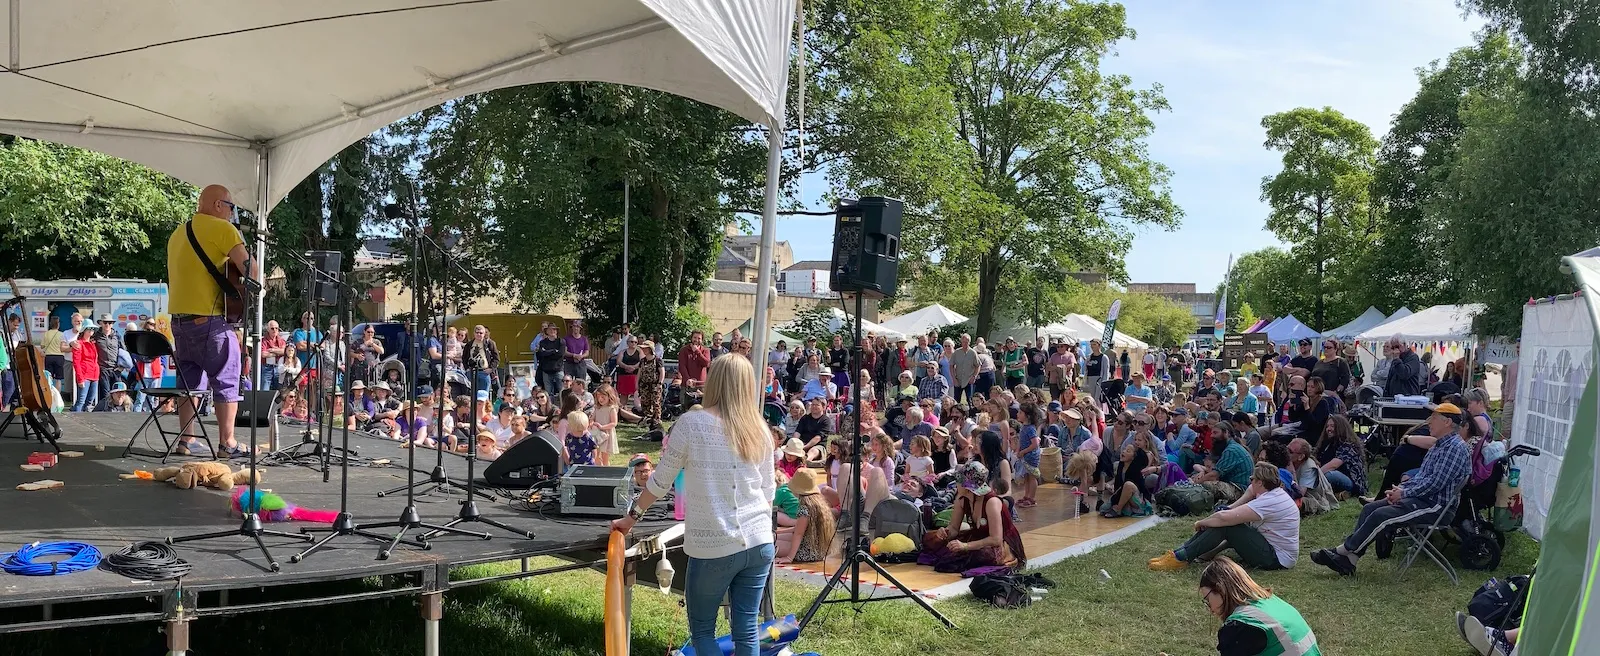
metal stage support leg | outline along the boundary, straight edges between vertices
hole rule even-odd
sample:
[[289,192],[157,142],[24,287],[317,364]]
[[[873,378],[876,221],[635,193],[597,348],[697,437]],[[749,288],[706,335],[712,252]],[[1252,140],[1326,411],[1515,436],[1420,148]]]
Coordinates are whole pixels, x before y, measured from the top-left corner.
[[186,656],[189,649],[189,626],[188,619],[179,618],[170,620],[165,623],[164,631],[166,636],[167,650],[167,656]]
[[443,612],[442,597],[442,592],[424,593],[421,598],[421,612],[424,623],[424,656],[440,656],[440,624]]

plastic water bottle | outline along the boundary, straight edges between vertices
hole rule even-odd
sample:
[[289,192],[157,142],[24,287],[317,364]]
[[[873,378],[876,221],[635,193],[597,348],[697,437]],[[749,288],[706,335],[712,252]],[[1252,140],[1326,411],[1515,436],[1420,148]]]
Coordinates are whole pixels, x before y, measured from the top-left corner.
[[1084,504],[1084,493],[1080,490],[1074,488],[1072,492],[1073,496],[1073,512],[1072,519],[1076,520],[1080,518],[1081,514],[1081,510]]
[[1509,469],[1509,471],[1507,479],[1509,487],[1515,488],[1519,487],[1520,481],[1520,468],[1514,466]]
[[685,517],[685,511],[683,487],[683,475],[681,471],[674,483],[674,517],[676,521],[684,521]]

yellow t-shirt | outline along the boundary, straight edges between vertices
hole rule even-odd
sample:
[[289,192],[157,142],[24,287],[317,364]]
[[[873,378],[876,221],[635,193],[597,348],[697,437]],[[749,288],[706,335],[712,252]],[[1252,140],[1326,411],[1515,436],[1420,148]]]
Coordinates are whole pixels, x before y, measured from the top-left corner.
[[62,333],[58,330],[52,329],[45,332],[41,335],[38,341],[38,345],[45,355],[60,355],[62,352]]
[[[180,224],[170,237],[167,245],[169,298],[168,308],[171,314],[186,314],[220,316],[224,311],[222,290],[195,253],[187,237],[186,224]],[[230,250],[244,241],[238,229],[226,220],[198,212],[192,219],[196,238],[207,256],[220,272],[225,272],[224,265]]]

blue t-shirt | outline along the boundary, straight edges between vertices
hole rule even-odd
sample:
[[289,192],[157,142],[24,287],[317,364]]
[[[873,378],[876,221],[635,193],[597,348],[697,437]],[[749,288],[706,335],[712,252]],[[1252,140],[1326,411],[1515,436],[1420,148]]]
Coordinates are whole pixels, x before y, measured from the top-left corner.
[[[1038,440],[1038,432],[1036,427],[1030,424],[1021,426],[1019,433],[1019,451],[1025,451],[1031,447],[1037,446]],[[1023,456],[1025,462],[1032,466],[1037,467],[1040,461],[1040,453],[1038,449],[1034,449],[1033,451],[1025,453]]]
[[423,345],[424,353],[425,354],[434,349],[440,350],[440,358],[430,358],[433,363],[437,365],[441,363],[443,359],[443,352],[442,345],[439,339],[432,337],[428,337]]
[[[305,329],[297,329],[292,332],[290,343],[297,349],[300,362],[303,367],[309,366],[311,357],[322,338],[322,333],[313,328],[309,332]],[[306,342],[305,350],[301,350],[299,345],[302,341]]]
[[570,457],[570,464],[594,464],[594,454],[597,446],[595,441],[588,433],[581,435],[567,435],[565,439],[565,445]]
[[1153,392],[1151,388],[1145,385],[1130,385],[1125,390],[1124,398],[1129,399],[1125,404],[1126,409],[1135,413],[1144,412],[1148,403],[1141,401],[1133,401],[1130,397],[1139,396],[1147,398],[1153,398]]

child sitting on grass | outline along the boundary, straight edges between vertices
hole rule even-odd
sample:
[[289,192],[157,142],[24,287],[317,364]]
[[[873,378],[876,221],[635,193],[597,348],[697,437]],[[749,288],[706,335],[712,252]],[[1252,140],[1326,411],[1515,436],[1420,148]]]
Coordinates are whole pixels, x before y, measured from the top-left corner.
[[596,448],[596,443],[589,433],[589,421],[586,415],[580,411],[572,411],[566,417],[566,430],[564,456],[566,467],[582,464],[593,465]]

